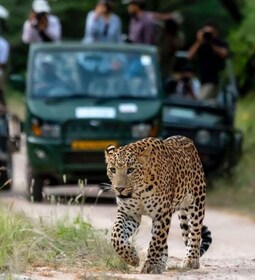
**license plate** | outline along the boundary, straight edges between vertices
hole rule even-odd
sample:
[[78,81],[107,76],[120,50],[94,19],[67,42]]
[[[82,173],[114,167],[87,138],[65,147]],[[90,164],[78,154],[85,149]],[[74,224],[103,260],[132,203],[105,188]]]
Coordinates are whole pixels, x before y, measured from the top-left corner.
[[108,140],[106,141],[73,141],[71,145],[72,149],[75,150],[103,150],[107,148],[108,146],[113,145],[118,146],[118,142],[116,141],[112,141]]

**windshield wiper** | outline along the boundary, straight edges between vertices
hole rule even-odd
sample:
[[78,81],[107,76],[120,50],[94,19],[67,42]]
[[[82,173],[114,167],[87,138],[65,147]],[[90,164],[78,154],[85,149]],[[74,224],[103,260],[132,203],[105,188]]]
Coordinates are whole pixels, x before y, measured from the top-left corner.
[[44,97],[45,101],[50,103],[53,102],[61,102],[66,100],[82,98],[93,98],[93,97],[88,95],[85,93],[74,93],[76,94],[65,95],[48,97]]
[[134,101],[141,100],[151,100],[156,98],[154,97],[149,97],[137,96],[125,95],[122,95],[118,96],[112,96],[112,97],[110,96],[101,98],[97,100],[97,105],[103,104],[109,102],[113,100],[125,100],[125,99]]

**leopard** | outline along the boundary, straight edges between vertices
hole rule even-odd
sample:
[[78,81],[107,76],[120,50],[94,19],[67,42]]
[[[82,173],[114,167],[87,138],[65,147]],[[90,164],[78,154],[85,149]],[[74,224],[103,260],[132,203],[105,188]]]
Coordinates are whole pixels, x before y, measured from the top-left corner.
[[121,259],[129,265],[137,268],[140,264],[140,258],[130,239],[137,231],[143,215],[149,216],[152,221],[151,237],[145,261],[141,269],[141,273],[148,274],[162,274],[166,269],[168,254],[168,237],[172,216],[177,210],[183,239],[186,249],[186,253],[182,263],[183,269],[198,269],[200,265],[200,258],[208,249],[212,242],[211,231],[203,223],[205,212],[206,184],[205,173],[197,150],[192,140],[183,136],[173,136],[163,140],[158,138],[150,137],[122,146],[117,147],[112,144],[105,149],[105,157],[107,173],[113,193],[116,198],[117,208],[117,214],[111,234],[111,244]]

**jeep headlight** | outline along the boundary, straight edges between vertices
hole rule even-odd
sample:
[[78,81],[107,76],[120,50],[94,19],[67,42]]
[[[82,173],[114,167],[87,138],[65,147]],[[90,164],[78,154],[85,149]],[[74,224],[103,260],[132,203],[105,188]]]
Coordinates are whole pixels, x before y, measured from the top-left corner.
[[133,125],[132,128],[132,137],[135,138],[145,138],[149,136],[150,134],[150,133],[152,126],[149,124],[136,124],[138,125]]
[[32,121],[31,128],[35,136],[42,137],[55,138],[59,138],[61,134],[61,129],[60,125],[56,124],[47,123],[43,123],[43,122],[37,119],[33,119]]
[[209,131],[205,130],[199,130],[196,135],[196,142],[199,144],[204,145],[208,144],[211,140],[211,133]]

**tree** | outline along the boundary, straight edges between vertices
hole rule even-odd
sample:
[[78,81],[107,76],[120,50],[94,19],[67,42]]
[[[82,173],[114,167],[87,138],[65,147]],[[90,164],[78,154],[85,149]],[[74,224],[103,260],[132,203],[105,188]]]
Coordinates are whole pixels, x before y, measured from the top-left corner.
[[230,33],[230,42],[232,47],[234,63],[241,95],[243,95],[255,87],[255,35],[253,31],[254,27],[254,23],[255,5],[255,1],[245,0],[243,10],[243,19],[240,25]]

